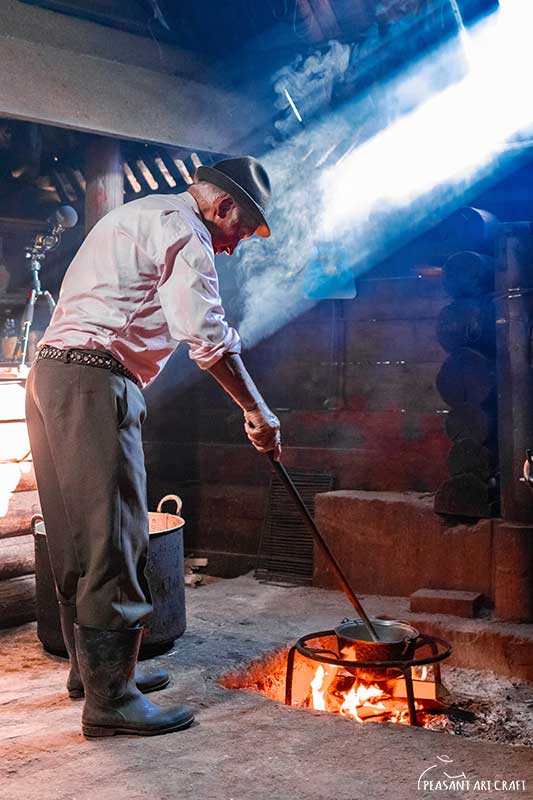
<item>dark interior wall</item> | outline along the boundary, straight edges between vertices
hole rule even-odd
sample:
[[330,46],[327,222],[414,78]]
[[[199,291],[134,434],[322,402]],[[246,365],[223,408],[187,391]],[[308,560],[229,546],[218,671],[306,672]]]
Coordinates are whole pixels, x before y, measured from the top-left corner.
[[[358,298],[345,301],[324,301],[243,355],[247,367],[282,423],[283,459],[287,467],[330,471],[340,489],[434,491],[446,477],[446,457],[451,445],[444,432],[445,407],[435,388],[435,377],[445,356],[436,339],[436,319],[441,308],[448,303],[440,276],[423,265],[443,266],[432,254],[431,237],[428,249],[415,244],[357,280]],[[242,425],[242,415],[209,375],[204,375],[189,361],[185,347],[180,347],[148,394],[149,418],[145,431],[150,507],[165,493],[176,492],[183,496],[187,550],[209,556],[209,569],[213,574],[232,575],[246,571],[254,565],[268,499],[270,471],[267,460],[247,443]],[[533,218],[533,164],[529,161],[517,172],[500,181],[471,202],[494,213],[503,221]],[[222,258],[219,265],[222,295],[233,325],[238,323],[239,289],[232,260]]]
[[[433,385],[444,355],[435,337],[436,315],[446,301],[439,276],[421,277],[408,255],[359,279],[357,299],[345,301],[324,301],[243,355],[246,364],[266,399],[281,419],[284,463],[289,467],[332,472],[337,488],[434,491],[446,475],[445,460],[449,445],[443,430],[445,408]],[[176,491],[183,496],[187,549],[209,557],[210,572],[226,575],[239,574],[253,567],[267,503],[270,471],[266,458],[253,449],[244,435],[242,413],[211,378],[189,363],[185,348],[180,348],[148,394],[149,420],[144,431],[151,507],[163,493]],[[229,265],[221,271],[223,297],[230,272]]]

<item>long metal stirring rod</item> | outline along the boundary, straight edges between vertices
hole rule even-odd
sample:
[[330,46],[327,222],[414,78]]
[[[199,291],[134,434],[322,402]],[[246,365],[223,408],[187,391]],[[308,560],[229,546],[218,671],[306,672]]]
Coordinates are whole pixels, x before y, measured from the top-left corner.
[[324,539],[293,482],[282,463],[274,459],[273,450],[267,453],[274,470],[279,476],[296,505],[303,519],[311,531],[315,539],[332,566],[338,581],[345,594],[364,622],[373,641],[378,642],[379,638],[374,627],[356,595],[350,586],[338,562]]

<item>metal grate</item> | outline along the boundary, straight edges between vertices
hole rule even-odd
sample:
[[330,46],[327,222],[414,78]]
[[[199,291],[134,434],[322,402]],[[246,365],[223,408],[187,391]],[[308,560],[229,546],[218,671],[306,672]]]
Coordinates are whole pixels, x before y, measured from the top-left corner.
[[[310,584],[313,576],[313,538],[281,481],[274,473],[271,481],[268,508],[261,538],[255,572],[255,576],[258,580],[288,584]],[[309,511],[314,515],[314,497],[318,492],[332,491],[334,480],[331,474],[304,471],[288,471]]]

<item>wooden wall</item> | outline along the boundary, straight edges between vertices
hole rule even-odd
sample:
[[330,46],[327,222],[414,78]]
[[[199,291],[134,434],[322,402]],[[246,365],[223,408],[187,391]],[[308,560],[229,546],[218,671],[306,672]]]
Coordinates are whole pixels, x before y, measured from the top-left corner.
[[[445,460],[450,445],[443,431],[445,407],[434,386],[435,377],[445,356],[435,337],[436,316],[446,301],[439,276],[422,277],[409,260],[380,267],[357,282],[358,298],[347,301],[324,301],[243,355],[244,361],[268,402],[282,420],[283,460],[288,467],[333,472],[336,488],[430,492],[436,490],[446,474]],[[209,557],[211,572],[227,576],[241,573],[254,567],[267,500],[270,475],[268,462],[247,443],[242,425],[242,414],[212,379],[187,364],[186,353],[178,352],[148,396],[149,414],[145,437],[151,508],[165,491],[176,491],[183,495],[187,550]]]
[[[427,262],[441,267],[446,255],[431,230],[424,242],[415,242],[357,281],[359,296],[351,301],[325,301],[244,355],[245,361],[265,397],[281,418],[285,465],[333,472],[338,489],[435,491],[446,476],[446,457],[451,445],[444,433],[444,405],[433,384],[445,355],[435,338],[435,324],[439,310],[450,301],[444,294],[440,276],[417,266]],[[247,444],[242,427],[242,415],[209,376],[202,376],[180,348],[148,395],[150,418],[145,434],[151,508],[163,493],[176,490],[185,497],[186,545],[190,551],[209,556],[211,572],[228,575],[240,573],[254,566],[267,499],[270,474],[268,463]],[[519,169],[483,191],[471,204],[496,214],[500,220],[533,219],[533,161],[525,159]],[[222,258],[221,287],[226,308],[234,308],[238,323],[238,289],[232,265]]]

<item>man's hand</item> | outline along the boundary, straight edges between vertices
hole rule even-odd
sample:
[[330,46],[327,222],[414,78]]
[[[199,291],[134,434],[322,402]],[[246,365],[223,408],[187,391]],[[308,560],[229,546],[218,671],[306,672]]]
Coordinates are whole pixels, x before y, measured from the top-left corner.
[[279,420],[270,410],[266,405],[260,404],[251,409],[244,412],[245,422],[244,426],[247,436],[255,448],[260,452],[265,452],[274,451],[274,460],[279,461],[281,457],[281,447],[280,424]]

